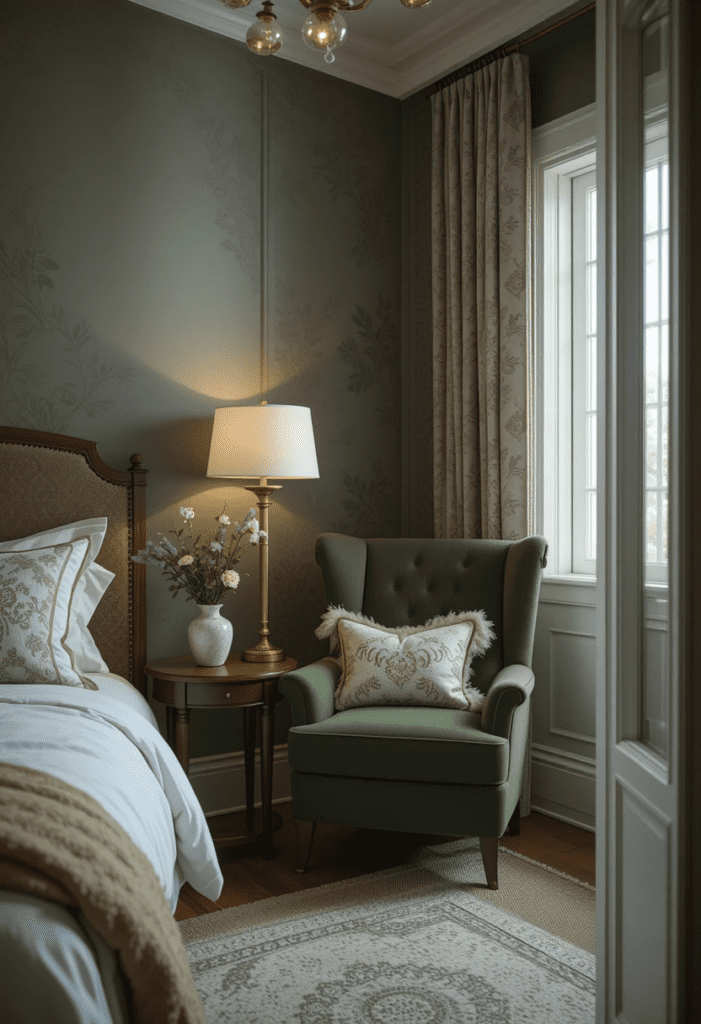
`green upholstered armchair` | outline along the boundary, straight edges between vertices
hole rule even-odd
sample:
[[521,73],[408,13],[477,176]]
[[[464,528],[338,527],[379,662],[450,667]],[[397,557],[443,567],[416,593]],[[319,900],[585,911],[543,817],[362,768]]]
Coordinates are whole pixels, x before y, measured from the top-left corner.
[[368,615],[384,626],[420,625],[436,615],[482,609],[493,624],[495,639],[487,652],[473,662],[473,685],[486,694],[481,714],[452,708],[375,706],[335,711],[334,696],[340,673],[338,662],[329,657],[282,676],[279,689],[290,701],[293,723],[287,740],[293,808],[297,829],[297,872],[305,871],[316,822],[336,822],[360,827],[459,836],[478,836],[488,886],[496,890],[498,841],[511,821],[516,827],[534,677],[530,668],[541,575],[547,549],[544,538],[533,536],[518,541],[443,539],[363,539],[332,533],[320,535],[316,548],[328,603]]

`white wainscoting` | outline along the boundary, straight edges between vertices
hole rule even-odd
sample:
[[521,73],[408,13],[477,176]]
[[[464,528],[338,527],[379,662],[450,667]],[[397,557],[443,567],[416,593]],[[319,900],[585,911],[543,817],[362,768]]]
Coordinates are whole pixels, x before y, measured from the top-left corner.
[[[243,751],[190,759],[189,779],[207,818],[245,809],[244,759]],[[279,744],[274,747],[273,768],[273,804],[290,801],[289,767],[287,757],[287,744]],[[256,805],[260,806],[260,756],[256,751],[254,800]]]
[[[596,646],[595,583],[590,578],[566,577],[545,577],[542,582],[533,658],[535,685],[532,701],[532,776],[531,805],[533,809],[593,831],[595,827],[595,692]],[[645,739],[659,751],[666,751],[668,708],[668,599],[665,585],[647,585],[644,599],[643,666],[643,712]]]
[[535,686],[532,701],[532,785],[531,804],[533,809],[593,831],[595,824],[595,675],[596,653],[595,588],[594,581],[572,577],[554,579],[545,577],[542,584],[533,655]]

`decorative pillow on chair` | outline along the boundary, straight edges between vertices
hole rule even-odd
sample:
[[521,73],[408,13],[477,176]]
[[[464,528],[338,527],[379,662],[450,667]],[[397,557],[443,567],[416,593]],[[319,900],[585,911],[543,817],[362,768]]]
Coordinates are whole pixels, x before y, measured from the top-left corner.
[[335,694],[336,710],[369,705],[413,705],[445,707],[480,711],[485,696],[470,684],[472,659],[488,650],[494,635],[483,611],[464,612],[434,617],[423,625],[389,628],[376,623],[372,618],[329,605],[315,634],[321,638],[329,637],[332,653],[339,649],[342,673]]

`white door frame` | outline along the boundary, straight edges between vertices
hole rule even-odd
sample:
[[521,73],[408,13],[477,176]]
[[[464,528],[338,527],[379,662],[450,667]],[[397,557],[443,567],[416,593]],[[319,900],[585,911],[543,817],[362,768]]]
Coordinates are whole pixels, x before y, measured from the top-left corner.
[[672,548],[669,569],[669,632],[670,664],[669,755],[665,764],[639,742],[642,561],[640,498],[641,460],[638,288],[639,263],[636,189],[640,176],[639,149],[641,120],[638,95],[628,85],[638,70],[635,23],[645,0],[599,0],[597,7],[597,66],[599,238],[599,465],[597,642],[597,1024],[673,1024],[700,1019],[701,1007],[700,953],[701,892],[690,880],[701,881],[701,526],[701,333],[701,259],[690,247],[694,224],[701,226],[701,207],[693,208],[691,184],[701,182],[698,146],[690,114],[699,115],[698,79],[694,98],[690,73],[699,57],[698,43],[701,25],[693,0],[671,0],[670,155],[672,164],[671,259],[672,274],[671,461]]

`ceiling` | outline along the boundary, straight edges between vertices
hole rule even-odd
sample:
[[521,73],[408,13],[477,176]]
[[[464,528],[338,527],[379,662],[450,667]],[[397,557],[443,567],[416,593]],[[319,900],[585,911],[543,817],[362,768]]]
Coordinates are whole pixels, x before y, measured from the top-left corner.
[[[300,29],[307,12],[298,0],[275,0],[274,9],[284,33],[283,47],[274,57],[261,59],[286,59],[397,98],[403,98],[488,51],[526,33],[534,27],[573,7],[573,0],[433,0],[426,8],[408,9],[398,0],[373,0],[366,10],[345,14],[349,33],[333,64],[325,63],[322,54],[311,50],[302,42]],[[242,42],[262,0],[251,0],[250,6],[237,10],[226,7],[220,0],[133,0],[131,1]]]

